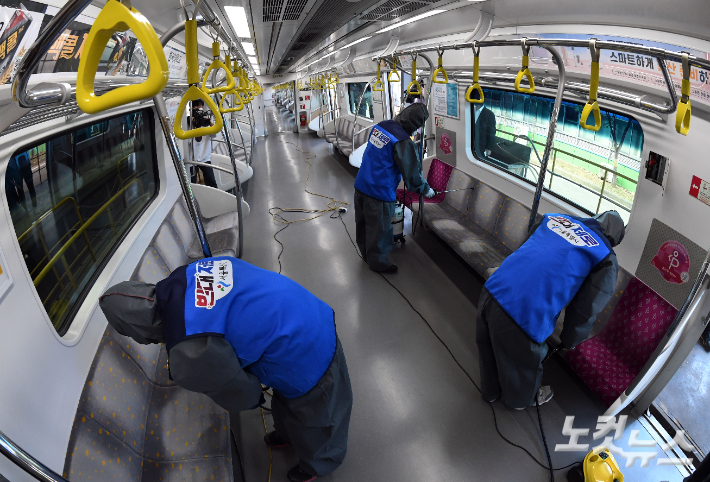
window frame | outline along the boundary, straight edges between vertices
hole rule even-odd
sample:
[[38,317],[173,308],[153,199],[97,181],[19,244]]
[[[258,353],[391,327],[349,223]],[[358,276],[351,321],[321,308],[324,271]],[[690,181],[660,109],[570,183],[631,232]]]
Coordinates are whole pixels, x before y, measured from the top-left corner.
[[[494,163],[480,158],[471,144],[472,139],[471,132],[473,125],[473,116],[472,111],[474,104],[470,103],[465,110],[465,146],[466,154],[470,162],[506,179],[515,181],[517,185],[534,192],[538,184],[515,173],[498,166]],[[569,199],[549,189],[543,185],[542,195],[548,194],[552,199],[547,199],[562,208],[570,207],[587,216],[595,216],[596,214],[591,212],[586,208]],[[604,106],[601,110],[617,115],[623,116],[638,124],[644,137],[644,143],[641,147],[641,164],[636,182],[637,190],[640,183],[644,159],[645,135],[642,124],[632,114]],[[519,93],[511,88],[499,87],[495,88],[487,86],[484,89],[508,93]],[[556,96],[546,93],[536,93],[530,94],[524,93],[528,95],[548,99],[554,102]],[[629,213],[629,220],[626,225],[630,224],[635,210],[637,197],[636,192]],[[585,106],[584,102],[568,99],[563,96],[563,103]],[[544,157],[544,149],[540,149],[539,154]],[[557,120],[562,114],[562,105]]]
[[[113,115],[91,119],[63,129],[51,129],[47,135],[35,137],[31,140],[21,143],[19,148],[9,151],[9,159],[38,145],[51,139],[87,128],[93,125],[108,122],[112,120],[140,112],[145,115],[146,131],[150,133],[153,152],[153,169],[155,189],[152,195],[127,226],[123,232],[114,242],[101,261],[96,263],[94,270],[84,286],[77,294],[76,299],[68,310],[66,318],[58,328],[54,326],[47,310],[42,301],[29,273],[29,269],[24,261],[24,254],[20,246],[12,219],[8,216],[9,225],[12,229],[12,235],[22,259],[24,269],[40,308],[44,312],[47,321],[56,335],[62,340],[72,327],[75,317],[81,309],[87,296],[113,256],[120,247],[136,225],[161,194],[160,171],[160,165],[158,157],[158,150],[155,113],[152,105],[137,109],[134,107]],[[3,201],[7,204],[7,198]]]
[[347,89],[346,90],[348,98],[347,100],[348,108],[348,114],[353,116],[357,115],[358,118],[364,119],[373,122],[374,120],[374,98],[372,105],[373,116],[372,118],[358,114],[350,110],[350,96],[351,92],[349,86],[352,84],[365,84],[365,88],[362,93],[366,92],[367,88],[370,88],[371,92],[371,96],[373,94],[372,87],[369,82],[365,81],[363,82],[346,82]]

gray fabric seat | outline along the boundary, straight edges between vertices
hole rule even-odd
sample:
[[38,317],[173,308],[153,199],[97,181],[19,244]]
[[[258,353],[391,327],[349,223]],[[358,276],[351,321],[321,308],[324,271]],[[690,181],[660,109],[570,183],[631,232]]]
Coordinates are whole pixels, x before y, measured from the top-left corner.
[[[457,254],[481,275],[491,268],[495,268],[527,239],[527,235],[530,209],[514,199],[506,196],[495,189],[459,170],[454,167],[447,184],[446,190],[465,189],[457,192],[447,193],[443,201],[436,204],[424,204],[424,223],[444,241],[452,247]],[[419,211],[419,204],[413,204],[413,211]],[[538,215],[538,221],[543,216]]]
[[[168,377],[167,352],[164,345],[141,345],[119,334],[109,326],[100,342],[80,399],[65,460],[64,476],[72,481],[98,474],[101,480],[117,479],[133,481],[176,480],[202,481],[207,480],[233,480],[229,414],[205,395],[187,391],[174,384]],[[155,283],[167,277],[173,269],[202,257],[202,250],[181,196],[164,220],[144,254],[131,279]],[[203,220],[209,243],[214,255],[234,255],[237,245],[236,212]]]

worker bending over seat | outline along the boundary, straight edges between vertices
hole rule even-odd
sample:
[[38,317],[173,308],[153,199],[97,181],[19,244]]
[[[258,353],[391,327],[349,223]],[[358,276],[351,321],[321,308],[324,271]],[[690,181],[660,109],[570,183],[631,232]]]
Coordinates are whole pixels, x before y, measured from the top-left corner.
[[549,386],[540,387],[543,372],[542,363],[548,351],[546,340],[554,331],[559,314],[566,307],[561,341],[563,349],[570,349],[587,339],[597,316],[607,304],[614,293],[619,265],[613,249],[624,238],[624,222],[616,211],[607,211],[591,219],[559,214],[547,214],[532,229],[526,242],[503,261],[486,282],[479,301],[476,338],[479,351],[482,388],[481,393],[484,400],[491,402],[499,398],[509,408],[522,409],[549,401],[554,393]]
[[417,146],[410,138],[419,128],[423,127],[429,115],[425,104],[417,103],[407,107],[393,120],[386,120],[375,125],[370,134],[361,165],[355,181],[355,193],[354,197],[357,245],[364,259],[372,270],[392,274],[397,272],[397,266],[388,261],[388,255],[392,251],[394,243],[391,221],[395,208],[396,190],[402,177],[408,190],[421,194],[428,198],[433,197],[436,193],[422,177],[422,170]]
[[262,385],[273,388],[272,411],[275,430],[264,437],[266,444],[275,448],[292,444],[301,461],[286,474],[291,482],[304,482],[332,473],[345,459],[352,403],[352,393],[345,357],[335,329],[333,310],[300,285],[282,275],[261,269],[239,259],[213,256],[178,268],[167,278],[156,285],[133,281],[122,282],[108,290],[100,299],[100,306],[112,326],[120,333],[142,344],[167,343],[170,379],[185,389],[206,394],[234,416],[240,411],[257,408],[264,403]]

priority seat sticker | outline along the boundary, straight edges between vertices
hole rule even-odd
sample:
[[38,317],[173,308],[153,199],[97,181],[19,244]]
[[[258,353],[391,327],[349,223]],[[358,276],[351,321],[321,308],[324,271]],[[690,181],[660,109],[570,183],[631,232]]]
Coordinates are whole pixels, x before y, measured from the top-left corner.
[[375,128],[374,127],[372,133],[370,137],[370,143],[379,149],[381,149],[389,143],[391,139],[387,135]]
[[589,233],[585,230],[583,226],[564,217],[560,216],[551,216],[547,224],[548,229],[557,234],[575,246],[586,247],[594,247],[599,245],[598,241]]
[[231,291],[233,284],[233,271],[231,261],[227,260],[211,260],[197,262],[195,272],[195,306],[199,308],[205,308],[210,309],[214,307],[219,299],[223,298]]

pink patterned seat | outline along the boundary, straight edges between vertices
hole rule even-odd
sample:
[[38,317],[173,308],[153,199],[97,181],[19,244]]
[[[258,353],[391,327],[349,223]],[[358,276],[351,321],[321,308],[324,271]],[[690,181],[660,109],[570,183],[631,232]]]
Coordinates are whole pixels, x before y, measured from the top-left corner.
[[[427,175],[427,183],[439,193],[435,196],[429,199],[424,199],[424,203],[440,203],[445,199],[445,194],[440,191],[445,191],[449,180],[450,175],[454,167],[439,160],[440,159],[433,159]],[[414,192],[402,190],[398,188],[396,196],[397,200],[404,203],[410,209],[413,202],[419,203],[419,195]]]
[[636,278],[632,278],[626,290],[615,309],[606,327],[596,336],[580,344],[566,354],[565,360],[608,407],[629,387],[658,345],[676,316],[677,310],[646,285]]

